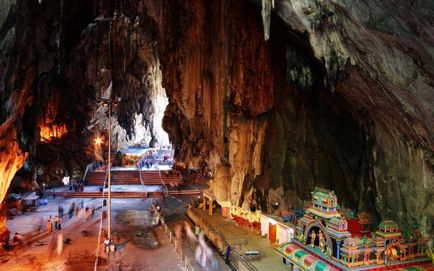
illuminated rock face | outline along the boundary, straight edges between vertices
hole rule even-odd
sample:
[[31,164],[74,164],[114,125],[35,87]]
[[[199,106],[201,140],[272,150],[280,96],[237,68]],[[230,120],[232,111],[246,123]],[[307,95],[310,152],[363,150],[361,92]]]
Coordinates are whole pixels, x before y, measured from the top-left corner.
[[[104,129],[107,120],[95,104],[112,84],[112,94],[123,98],[113,125],[118,138],[126,134],[134,135],[136,113],[142,113],[144,122],[152,132],[157,103],[153,102],[160,76],[157,68],[161,64],[162,82],[169,101],[163,125],[175,147],[177,160],[212,173],[214,177],[211,187],[219,201],[247,208],[253,201],[264,210],[271,210],[271,203],[279,202],[280,207],[301,207],[316,185],[333,189],[345,207],[364,209],[378,218],[392,218],[404,227],[419,225],[425,233],[432,230],[434,181],[433,60],[432,19],[434,9],[428,2],[359,0],[328,1],[308,0],[243,1],[239,0],[205,1],[84,1],[27,1],[3,1],[0,16],[0,68],[2,109],[0,119],[5,131],[2,155],[19,146],[35,160],[53,145],[39,145],[38,120],[43,119],[51,99],[60,93],[57,108],[57,124],[66,124],[70,155],[61,162],[75,168],[89,160],[76,158],[88,149],[93,135],[88,129]],[[19,153],[10,165],[23,165],[24,153]],[[269,40],[264,41],[263,19],[269,27]],[[13,175],[13,171],[4,164],[2,174]],[[25,19],[14,22],[15,15]]]
[[15,174],[18,169],[22,167],[26,158],[26,156],[21,150],[18,145],[18,141],[16,136],[16,132],[12,124],[13,119],[9,119],[0,126],[0,149],[2,150],[0,154],[0,240],[4,240],[8,233],[6,225],[6,218],[7,214],[3,204],[3,200],[5,199],[6,193],[11,181]]

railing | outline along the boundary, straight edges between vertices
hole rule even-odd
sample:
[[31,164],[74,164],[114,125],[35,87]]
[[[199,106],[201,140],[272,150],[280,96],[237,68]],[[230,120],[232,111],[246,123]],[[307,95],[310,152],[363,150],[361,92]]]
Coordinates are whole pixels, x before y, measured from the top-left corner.
[[142,185],[144,188],[144,183],[142,177],[141,171],[142,173],[142,171],[140,163],[139,164],[139,178]]
[[[240,262],[245,268],[246,269],[252,271],[257,271],[259,270],[244,257],[242,255],[235,247],[231,246],[231,252],[228,261],[229,265],[232,269],[233,270],[240,270],[239,265],[240,267]],[[219,236],[223,246],[220,252],[222,256],[225,256],[227,248],[230,246],[228,242],[226,240],[223,233],[219,230],[214,227],[213,226],[209,221],[208,223],[208,219],[204,217],[199,215],[199,214],[196,210],[192,208],[189,212],[195,213],[196,217],[200,218],[203,224],[209,229]]]
[[181,258],[181,260],[186,269],[190,271],[194,271],[195,270],[192,264],[192,260],[184,253],[181,245],[178,241],[176,237],[170,230],[167,225],[164,221],[164,219],[161,219],[161,223],[166,234],[169,238],[170,242],[174,245],[175,249],[180,256]]
[[85,172],[83,176],[83,180],[82,178],[83,183],[85,183],[87,175],[89,171],[89,168],[92,168],[94,164],[93,162],[89,164],[88,164],[86,168]]
[[[103,219],[103,215],[104,211],[101,212],[99,227],[98,234],[98,238],[96,252],[95,254],[96,256],[94,267],[94,271],[97,271],[98,261],[99,257],[99,253],[101,240],[101,234],[103,230],[102,227]],[[103,187],[105,187],[107,179],[107,170],[106,172],[106,176],[104,180]],[[105,194],[106,194],[105,190],[103,190],[102,195],[103,198],[105,198]],[[104,199],[102,205],[97,209],[101,208],[102,210],[104,207]]]
[[159,167],[158,168],[158,164],[157,167],[161,183],[163,186],[164,192],[163,192],[165,196],[168,196],[169,192],[168,194],[168,189],[166,184],[163,179],[161,175],[161,171]]

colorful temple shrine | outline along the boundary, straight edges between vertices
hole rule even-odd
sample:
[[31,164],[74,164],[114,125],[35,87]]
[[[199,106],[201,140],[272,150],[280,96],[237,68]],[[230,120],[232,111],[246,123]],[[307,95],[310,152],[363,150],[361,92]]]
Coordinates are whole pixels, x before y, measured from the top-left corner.
[[359,216],[362,227],[361,234],[352,234],[348,229],[348,222],[337,209],[337,198],[334,192],[326,189],[317,188],[312,193],[312,205],[306,209],[304,216],[299,220],[296,229],[295,238],[290,242],[280,245],[276,250],[283,258],[283,262],[289,266],[291,270],[325,270],[329,271],[348,270],[434,270],[431,261],[426,252],[427,240],[423,239],[418,231],[414,231],[410,237],[405,239],[396,223],[391,220],[381,222],[376,232],[366,232],[371,219],[365,214]]

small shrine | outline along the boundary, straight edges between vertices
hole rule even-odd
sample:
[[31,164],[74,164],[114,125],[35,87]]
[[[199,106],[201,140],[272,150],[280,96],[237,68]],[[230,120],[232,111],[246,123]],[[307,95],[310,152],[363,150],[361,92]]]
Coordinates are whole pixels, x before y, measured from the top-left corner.
[[362,212],[357,215],[360,228],[360,234],[365,235],[370,233],[371,231],[371,225],[372,223],[371,218],[368,213]]
[[[291,270],[318,270],[319,266],[323,270],[393,270],[398,268],[418,266],[419,270],[426,270],[420,267],[431,262],[426,253],[427,240],[423,238],[417,230],[406,240],[397,225],[393,220],[381,221],[376,232],[369,232],[371,220],[368,214],[362,213],[358,215],[361,232],[351,233],[348,229],[348,222],[337,209],[337,197],[333,191],[317,187],[312,193],[312,205],[306,209],[304,214],[296,226],[295,238],[290,242],[281,245],[276,251],[283,256],[285,263],[290,265]],[[311,259],[308,266],[303,262],[303,258]]]
[[208,211],[209,215],[212,215],[215,208],[214,206],[215,206],[216,199],[212,191],[208,190],[204,190],[203,193],[203,200],[202,204],[203,210],[206,210],[208,207]]

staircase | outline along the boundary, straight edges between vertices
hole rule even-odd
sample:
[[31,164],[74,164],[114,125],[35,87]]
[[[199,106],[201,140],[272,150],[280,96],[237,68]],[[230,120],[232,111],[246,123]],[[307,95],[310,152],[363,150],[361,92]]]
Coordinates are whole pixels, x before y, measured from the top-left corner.
[[[141,184],[138,171],[133,171],[129,170],[127,171],[112,171],[111,174],[111,184],[114,185],[141,185]],[[87,184],[87,185],[92,186],[101,186],[104,184],[104,180],[106,176],[106,172],[104,171],[97,171],[93,172],[89,172],[86,178]]]
[[141,171],[141,177],[144,184],[149,185],[160,185],[162,184],[159,171],[155,170],[156,171]]
[[112,177],[111,184],[114,185],[141,185],[139,173],[138,171],[126,170],[128,171],[112,171]]
[[182,185],[183,183],[182,176],[175,173],[171,174],[167,172],[163,171],[153,170],[151,171],[141,171],[141,177],[145,185],[158,185],[162,184],[164,185],[175,186]]
[[104,171],[96,171],[92,172],[88,172],[88,173],[86,176],[86,185],[95,186],[101,186],[105,183],[104,182],[106,176],[106,172]]
[[[133,191],[122,191],[124,192],[117,191],[111,192],[111,197],[116,198],[162,198],[168,195],[178,196],[183,195],[201,195],[203,191],[199,190],[175,190],[173,191],[169,191],[166,193],[162,191],[145,192],[137,191],[131,192]],[[65,198],[106,198],[107,194],[104,195],[102,192],[66,192],[62,194]]]
[[[162,185],[177,186],[183,184],[182,176],[174,173],[172,174],[164,172],[161,172],[161,178],[159,170],[144,171],[132,170],[126,170],[124,171],[112,171],[111,176],[111,185],[141,185],[140,174],[144,185]],[[86,177],[87,185],[92,186],[101,186],[104,184],[104,180],[106,176],[106,171],[95,171],[93,172],[89,172]]]

